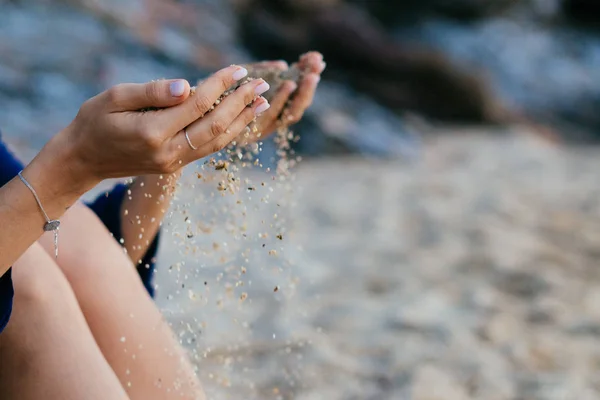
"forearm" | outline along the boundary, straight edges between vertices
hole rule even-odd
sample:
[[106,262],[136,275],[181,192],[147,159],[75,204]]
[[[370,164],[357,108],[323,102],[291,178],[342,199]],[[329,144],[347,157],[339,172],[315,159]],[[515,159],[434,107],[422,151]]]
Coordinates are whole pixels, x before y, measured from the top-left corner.
[[159,230],[164,216],[170,205],[177,181],[181,174],[181,170],[173,174],[165,175],[144,175],[135,179],[124,199],[121,208],[121,228],[125,247],[131,260],[137,265],[144,256]]
[[[49,142],[33,161],[24,169],[23,175],[35,190],[46,212],[51,219],[59,219],[68,208],[86,191],[95,184],[90,180],[85,180],[78,169],[77,162],[70,154],[68,145],[59,134]],[[46,221],[32,193],[19,178],[15,178],[0,188],[0,275],[4,274],[13,263],[19,258],[21,254],[39,238],[43,232],[43,227]]]

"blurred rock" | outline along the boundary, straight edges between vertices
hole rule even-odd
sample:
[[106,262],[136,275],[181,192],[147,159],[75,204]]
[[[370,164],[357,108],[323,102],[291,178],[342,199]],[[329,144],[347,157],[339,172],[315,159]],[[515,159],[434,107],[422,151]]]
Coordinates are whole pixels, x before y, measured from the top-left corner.
[[[98,2],[87,0],[73,0],[49,3],[42,0],[33,0],[3,5],[0,22],[0,127],[5,135],[40,146],[52,135],[70,122],[83,101],[108,87],[123,82],[146,82],[154,79],[184,77],[193,82],[225,64],[254,61],[236,40],[235,16],[230,4],[216,0],[204,0],[199,4],[171,1],[142,0],[134,2]],[[296,129],[303,138],[295,150],[310,155],[352,153],[415,158],[418,154],[419,141],[414,129],[409,129],[405,122],[392,112],[341,84],[324,85],[303,122]],[[267,142],[262,157],[267,164],[274,155],[273,143]],[[45,124],[40,124],[37,116],[43,116]],[[293,53],[289,59],[297,59],[299,53]]]
[[447,54],[457,63],[469,65],[486,71],[494,92],[501,98],[501,102],[510,110],[509,114],[523,116],[524,120],[535,121],[554,127],[562,139],[568,142],[597,141],[599,137],[600,115],[597,111],[600,106],[600,38],[581,31],[557,26],[550,28],[525,17],[520,20],[508,18],[491,19],[468,25],[436,19],[430,20],[416,28],[408,30],[398,28],[397,37],[399,41],[408,36],[425,45],[433,46],[442,52]]
[[493,317],[486,325],[486,338],[496,345],[501,346],[516,341],[523,328],[519,323],[516,317],[510,313],[502,313]]
[[392,25],[398,23],[412,23],[416,20],[424,19],[433,16],[442,16],[464,21],[470,21],[497,15],[514,5],[519,3],[523,3],[523,0],[407,0],[403,1],[389,0],[379,0],[375,1],[365,0],[350,0],[353,4],[358,4],[368,10],[378,19],[387,25]]
[[543,278],[535,274],[523,271],[507,271],[498,273],[498,280],[497,287],[501,290],[514,296],[515,296],[527,299],[533,299],[548,290],[548,285]]
[[433,366],[426,366],[418,368],[413,379],[413,384],[411,398],[415,400],[444,400],[448,399],[459,400],[466,400],[471,398],[466,392],[465,388],[454,379],[447,372]]
[[323,52],[329,67],[324,77],[349,83],[396,111],[412,110],[442,120],[477,122],[496,122],[506,119],[502,108],[487,89],[485,83],[474,74],[456,67],[439,52],[395,43],[375,21],[359,8],[347,5],[323,5],[316,3],[309,3],[311,7],[293,8],[294,3],[257,0],[243,3],[239,10],[241,34],[244,44],[259,58],[285,57],[293,60],[296,54],[313,49]]
[[386,157],[400,157],[407,160],[415,160],[420,154],[421,145],[419,136],[413,131],[409,125],[392,112],[351,89],[337,83],[323,82],[320,86],[313,106],[307,111],[308,121],[302,121],[298,128],[302,134],[299,142],[296,146],[303,154],[314,155],[338,151]]
[[595,29],[600,29],[600,24],[599,20],[600,16],[600,3],[595,0],[562,0],[562,10],[566,17],[577,26],[592,27]]

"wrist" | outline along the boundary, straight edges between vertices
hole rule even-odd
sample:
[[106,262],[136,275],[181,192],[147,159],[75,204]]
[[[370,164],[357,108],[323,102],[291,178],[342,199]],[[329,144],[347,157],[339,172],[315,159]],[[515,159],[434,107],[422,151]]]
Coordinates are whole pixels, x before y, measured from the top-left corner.
[[36,190],[41,191],[45,197],[58,199],[68,203],[72,199],[76,200],[101,181],[88,172],[83,162],[76,152],[73,143],[68,134],[67,128],[52,138],[25,169],[24,174],[37,185]]

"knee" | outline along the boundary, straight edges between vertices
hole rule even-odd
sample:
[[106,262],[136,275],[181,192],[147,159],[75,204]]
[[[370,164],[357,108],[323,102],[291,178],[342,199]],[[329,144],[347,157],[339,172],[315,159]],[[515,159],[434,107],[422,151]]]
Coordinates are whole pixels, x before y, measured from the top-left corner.
[[61,302],[60,306],[67,306],[71,303],[76,304],[76,300],[68,282],[58,266],[50,256],[45,252],[41,246],[36,243],[29,248],[14,264],[12,273],[15,296],[14,302],[16,307],[22,305],[35,305],[39,307],[57,307],[57,302]]

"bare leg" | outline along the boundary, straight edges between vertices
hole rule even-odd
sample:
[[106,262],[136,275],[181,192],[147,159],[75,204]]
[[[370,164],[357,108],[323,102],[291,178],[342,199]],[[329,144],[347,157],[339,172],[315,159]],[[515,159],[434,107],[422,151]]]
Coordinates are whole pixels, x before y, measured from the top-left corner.
[[103,356],[91,333],[68,282],[58,267],[39,244],[33,244],[14,265],[13,274],[15,293],[13,313],[7,328],[0,336],[0,399],[29,400],[48,399],[75,400],[85,399],[94,400],[126,400],[127,396],[113,371]]
[[[156,400],[179,399],[204,399],[199,383],[181,347],[153,301],[146,292],[132,263],[93,212],[79,203],[66,213],[61,220],[60,237],[61,245],[58,263],[71,286],[100,349],[117,375],[131,399],[151,399]],[[52,237],[48,235],[39,240],[50,254],[54,254]]]

